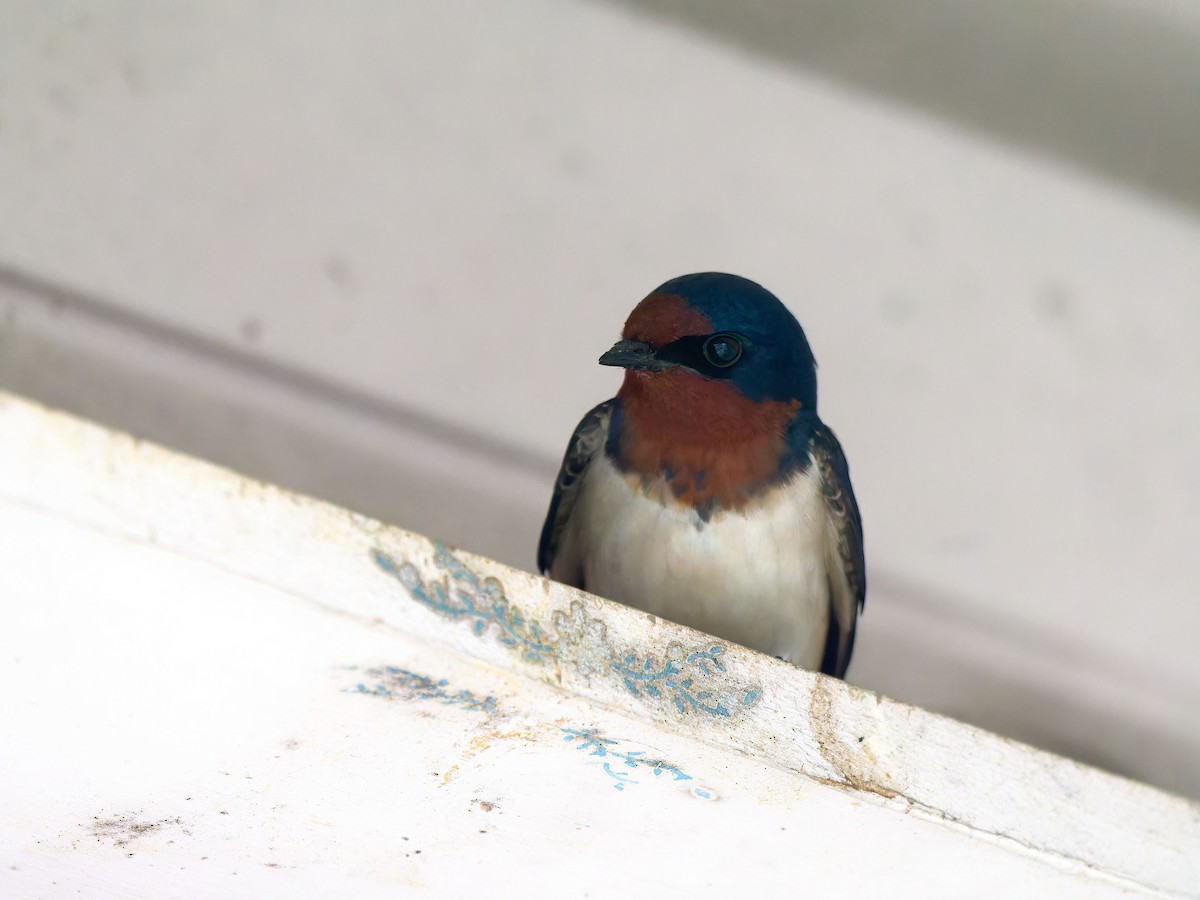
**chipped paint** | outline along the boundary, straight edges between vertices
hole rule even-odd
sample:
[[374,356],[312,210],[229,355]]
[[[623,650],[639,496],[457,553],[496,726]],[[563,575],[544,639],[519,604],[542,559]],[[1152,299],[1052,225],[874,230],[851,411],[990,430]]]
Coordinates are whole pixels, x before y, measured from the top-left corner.
[[[575,749],[586,752],[588,756],[599,758],[603,772],[612,779],[616,790],[623,791],[627,785],[635,785],[640,782],[631,772],[638,770],[648,771],[656,778],[665,774],[672,776],[673,781],[692,781],[693,777],[685,772],[678,766],[656,756],[648,755],[650,751],[642,749],[632,749],[630,743],[604,736],[598,728],[569,728],[563,727],[564,742],[577,743]],[[703,799],[713,799],[713,793],[705,789],[694,789],[693,795]]]
[[90,828],[91,834],[98,840],[110,840],[113,847],[124,849],[140,838],[167,828],[180,828],[183,834],[191,834],[190,830],[178,816],[151,821],[143,820],[134,815],[120,815],[105,818],[93,817],[93,822]]
[[417,700],[436,700],[443,705],[457,706],[472,711],[494,713],[498,710],[495,698],[490,695],[482,697],[466,689],[451,689],[447,678],[436,679],[394,666],[367,668],[364,673],[372,683],[360,682],[349,690],[355,693],[390,699]]
[[424,576],[413,561],[399,562],[378,547],[371,552],[378,567],[401,582],[414,601],[453,621],[468,621],[475,636],[483,636],[492,626],[501,644],[515,650],[526,662],[569,666],[585,677],[609,677],[617,680],[631,696],[685,715],[695,713],[727,719],[755,705],[762,697],[762,687],[756,684],[732,684],[722,658],[728,648],[722,641],[690,647],[673,640],[657,652],[617,648],[610,642],[604,621],[590,616],[581,601],[574,600],[568,608],[551,611],[549,625],[528,616],[509,600],[504,584],[494,576],[481,578],[441,542],[434,544],[434,566],[439,574]]
[[466,745],[457,749],[458,762],[453,763],[441,774],[439,783],[443,788],[459,777],[467,763],[499,744],[510,744],[505,749],[538,743],[545,739],[545,735],[560,726],[556,721],[528,727],[505,730],[494,728],[490,728],[470,738]]

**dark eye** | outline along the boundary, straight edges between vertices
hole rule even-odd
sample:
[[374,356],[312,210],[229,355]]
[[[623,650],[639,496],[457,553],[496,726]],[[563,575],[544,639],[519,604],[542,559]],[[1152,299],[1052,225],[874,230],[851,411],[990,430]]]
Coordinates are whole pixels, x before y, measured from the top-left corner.
[[714,366],[720,368],[728,368],[739,360],[743,351],[742,345],[735,336],[728,334],[717,334],[707,339],[703,346],[703,352],[707,361]]

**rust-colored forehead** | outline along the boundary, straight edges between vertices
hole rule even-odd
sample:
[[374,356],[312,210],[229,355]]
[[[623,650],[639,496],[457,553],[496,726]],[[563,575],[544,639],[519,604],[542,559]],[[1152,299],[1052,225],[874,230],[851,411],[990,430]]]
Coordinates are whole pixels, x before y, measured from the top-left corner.
[[640,341],[657,348],[686,335],[706,334],[713,331],[712,323],[708,318],[693,307],[681,296],[668,293],[651,293],[638,304],[627,319],[623,332],[623,339]]

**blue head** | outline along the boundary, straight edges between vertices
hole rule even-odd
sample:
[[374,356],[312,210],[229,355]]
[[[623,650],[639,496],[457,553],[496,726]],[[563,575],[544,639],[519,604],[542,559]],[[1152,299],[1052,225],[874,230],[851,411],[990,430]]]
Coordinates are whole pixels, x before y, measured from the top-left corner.
[[686,372],[705,380],[729,384],[750,401],[798,402],[801,409],[814,414],[817,408],[816,364],[802,327],[777,297],[753,281],[725,273],[700,273],[682,276],[664,283],[638,304],[626,322],[622,340],[600,359],[601,364],[625,367],[632,372]]

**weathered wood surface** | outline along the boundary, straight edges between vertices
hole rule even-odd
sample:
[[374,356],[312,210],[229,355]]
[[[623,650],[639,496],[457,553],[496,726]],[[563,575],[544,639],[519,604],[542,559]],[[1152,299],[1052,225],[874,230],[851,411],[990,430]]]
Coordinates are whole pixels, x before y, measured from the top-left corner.
[[439,895],[615,896],[664,889],[702,891],[791,889],[818,896],[922,891],[925,896],[1087,897],[1196,892],[1200,882],[1200,809],[1194,804],[854,688],[322,503],[285,492],[0,394],[0,557],[5,595],[0,610],[0,894],[6,897],[263,895],[394,896],[420,888]]

